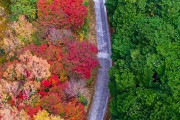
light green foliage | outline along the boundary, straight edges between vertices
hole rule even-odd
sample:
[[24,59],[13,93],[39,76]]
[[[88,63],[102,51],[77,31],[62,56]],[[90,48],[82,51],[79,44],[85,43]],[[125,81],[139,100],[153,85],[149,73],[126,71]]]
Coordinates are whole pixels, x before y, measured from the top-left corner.
[[19,15],[26,15],[26,16],[31,23],[34,19],[38,18],[37,17],[37,13],[36,2],[38,0],[10,0],[11,2],[10,9],[12,13],[12,15],[10,19],[11,21],[18,20]]
[[110,25],[115,28],[115,32],[112,36],[112,58],[115,63],[110,72],[110,78],[109,87],[112,98],[110,105],[110,111],[112,116],[112,120],[176,120],[180,118],[180,95],[179,97],[180,89],[180,3],[175,0],[108,0],[106,4],[108,11]]

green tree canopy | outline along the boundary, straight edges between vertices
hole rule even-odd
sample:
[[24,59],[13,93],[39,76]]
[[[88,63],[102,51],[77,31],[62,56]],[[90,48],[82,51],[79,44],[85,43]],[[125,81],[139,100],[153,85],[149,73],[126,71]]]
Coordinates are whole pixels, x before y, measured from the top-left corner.
[[31,23],[34,19],[38,18],[37,17],[37,10],[36,1],[38,0],[10,0],[11,2],[10,9],[12,13],[10,20],[12,20],[10,21],[18,20],[20,14],[21,15],[26,15],[26,16]]
[[112,36],[112,58],[115,63],[110,72],[110,78],[109,87],[112,99],[110,103],[110,110],[113,120],[176,120],[180,118],[180,70],[180,3],[176,0],[108,0],[106,4],[110,23],[111,26],[115,28],[115,32]]

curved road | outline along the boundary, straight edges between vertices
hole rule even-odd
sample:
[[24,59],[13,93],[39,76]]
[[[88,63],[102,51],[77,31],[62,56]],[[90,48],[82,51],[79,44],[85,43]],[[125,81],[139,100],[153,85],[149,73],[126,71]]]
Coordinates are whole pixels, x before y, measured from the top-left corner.
[[96,23],[97,39],[99,53],[98,54],[98,59],[101,67],[98,71],[97,79],[95,89],[95,93],[93,98],[93,102],[89,113],[88,120],[103,120],[106,110],[109,96],[109,92],[108,87],[109,77],[108,73],[109,69],[112,65],[112,61],[110,57],[111,53],[111,46],[109,32],[108,24],[107,20],[106,9],[104,5],[105,1],[106,0],[94,0],[95,4],[96,19]]

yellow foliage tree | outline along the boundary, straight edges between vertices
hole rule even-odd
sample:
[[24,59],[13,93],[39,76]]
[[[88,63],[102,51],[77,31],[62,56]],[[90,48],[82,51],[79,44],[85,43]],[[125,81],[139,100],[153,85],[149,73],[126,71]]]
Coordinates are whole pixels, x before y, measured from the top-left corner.
[[65,120],[63,119],[59,116],[51,115],[45,110],[41,110],[43,111],[39,111],[36,116],[35,114],[34,116],[34,120]]

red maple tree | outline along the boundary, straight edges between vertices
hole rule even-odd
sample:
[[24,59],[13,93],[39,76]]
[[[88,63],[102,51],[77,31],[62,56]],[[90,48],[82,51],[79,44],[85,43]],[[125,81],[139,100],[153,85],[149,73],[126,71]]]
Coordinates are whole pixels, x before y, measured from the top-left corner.
[[62,55],[62,62],[65,67],[64,67],[67,72],[68,75],[75,78],[84,78],[89,79],[91,75],[91,70],[96,67],[97,67],[98,63],[96,56],[97,52],[98,54],[98,49],[92,44],[85,41],[80,43],[78,42],[70,42],[66,43],[65,47],[63,47],[65,52]]
[[58,28],[76,29],[82,26],[87,15],[87,8],[83,4],[83,0],[37,0],[37,5],[39,20],[42,25],[47,26],[54,26]]

